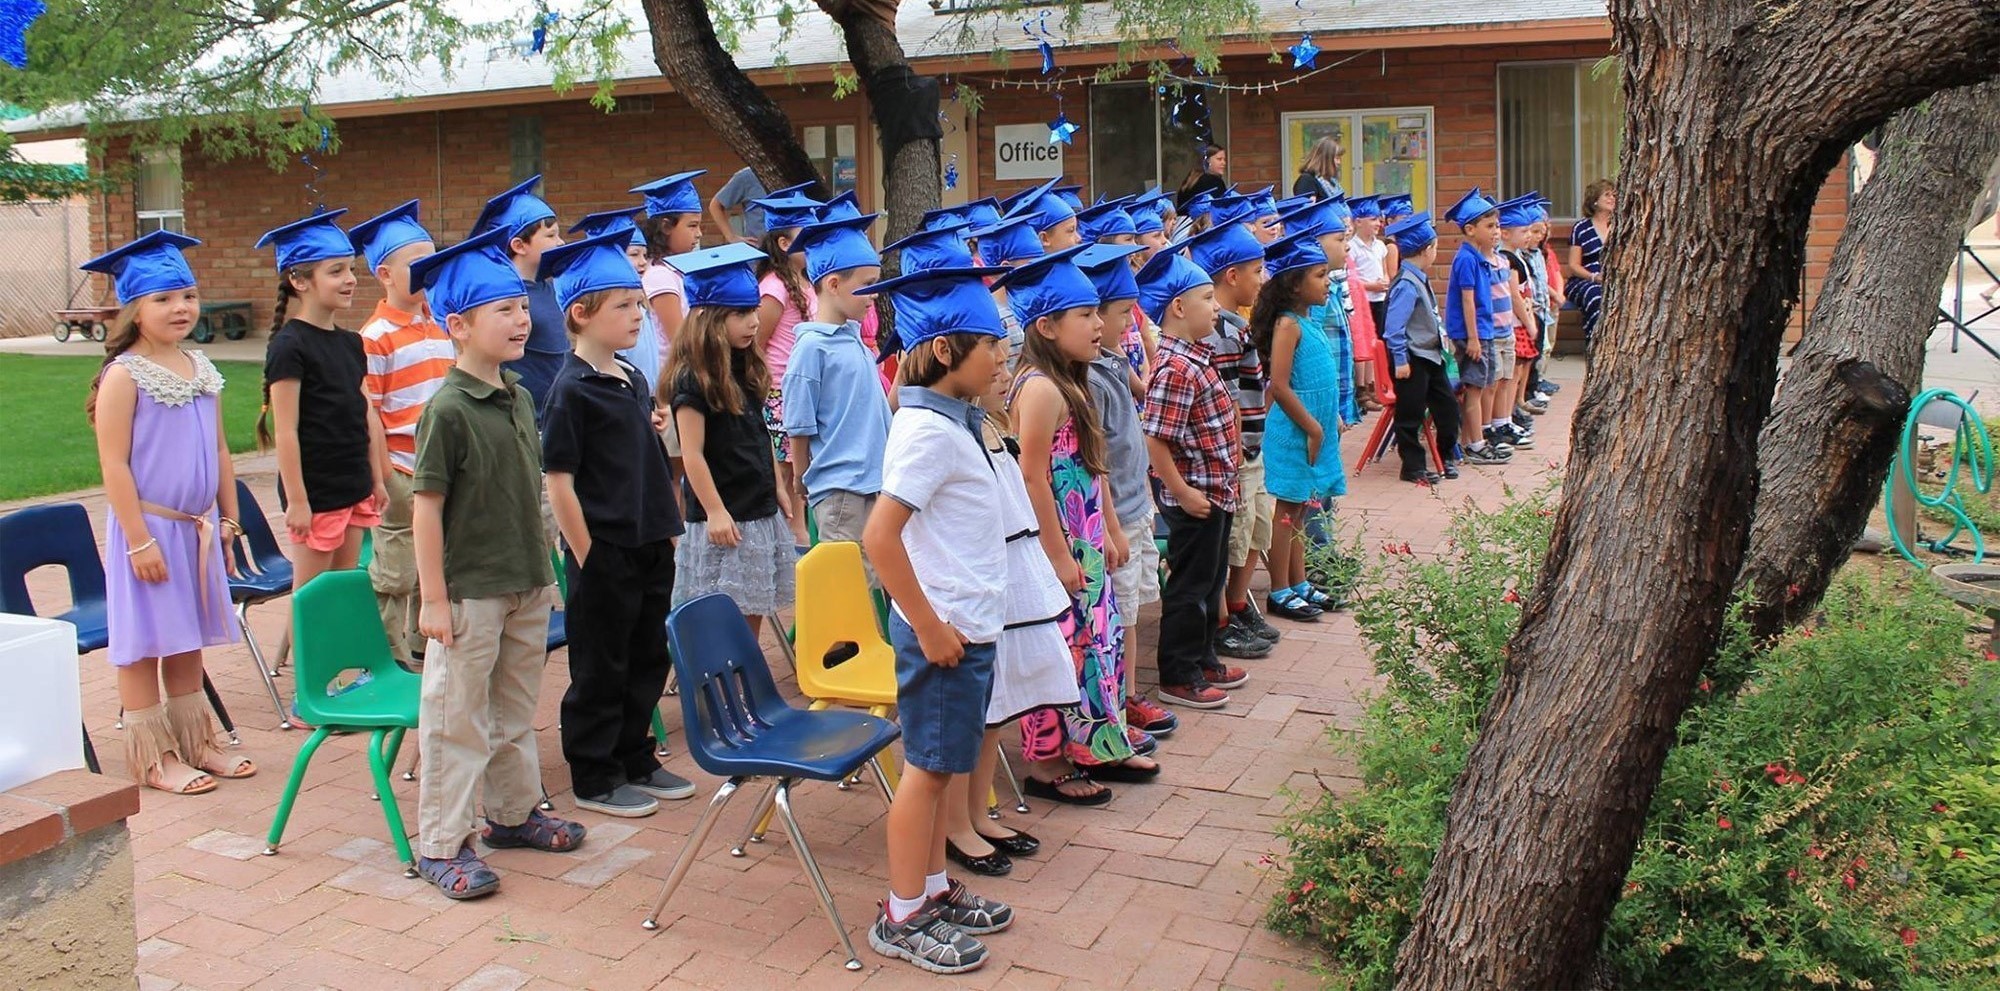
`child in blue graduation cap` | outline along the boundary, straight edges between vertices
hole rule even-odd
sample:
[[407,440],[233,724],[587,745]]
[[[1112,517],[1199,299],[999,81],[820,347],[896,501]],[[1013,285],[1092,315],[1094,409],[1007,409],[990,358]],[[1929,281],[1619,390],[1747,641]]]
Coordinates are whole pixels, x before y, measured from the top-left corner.
[[[780,466],[780,487],[789,494],[796,482],[782,421],[783,413],[782,383],[796,339],[796,324],[812,319],[818,308],[816,295],[804,273],[806,258],[795,242],[801,227],[817,222],[825,204],[793,191],[784,195],[753,201],[765,215],[766,229],[761,246],[766,256],[757,263],[759,301],[757,305],[758,329],[756,341],[770,374],[769,389],[762,402],[769,439]],[[788,513],[788,522],[799,547],[811,543],[803,513]]]
[[1017,195],[1008,216],[1026,220],[1038,235],[1043,253],[1058,251],[1083,243],[1075,209],[1056,189],[1061,179],[1055,179]]
[[866,234],[875,214],[805,226],[797,236],[817,304],[815,318],[795,325],[796,342],[784,375],[782,426],[788,437],[795,503],[810,507],[820,541],[858,541],[881,488],[883,451],[889,431],[890,407],[877,377],[875,357],[862,337],[862,320],[872,308],[873,296],[855,294],[878,280],[882,261]]
[[[570,229],[570,233],[591,238],[617,228],[628,233],[623,251],[638,277],[643,278],[650,264],[645,236],[635,220],[636,209],[628,208],[598,212],[587,215]],[[665,338],[661,331],[657,317],[642,299],[642,321],[638,337],[633,346],[618,350],[618,356],[638,368],[645,380],[644,391],[650,394],[656,389],[667,356]]]
[[411,277],[458,346],[457,362],[422,413],[415,467],[413,525],[420,598],[418,630],[429,639],[417,727],[425,766],[419,784],[417,871],[450,899],[470,899],[496,892],[501,877],[476,854],[470,838],[477,832],[488,847],[572,851],[586,838],[584,826],[539,812],[541,775],[533,722],[542,677],[554,574],[542,519],[541,445],[534,421],[534,400],[506,364],[520,358],[532,329],[525,283],[507,249],[515,228],[501,225],[412,263]]
[[944,268],[879,282],[864,291],[892,296],[905,351],[898,374],[902,383],[884,457],[883,492],[864,530],[863,544],[893,604],[888,633],[894,647],[906,769],[888,818],[889,895],[868,935],[872,948],[937,973],[967,972],[984,964],[988,951],[976,937],[1011,925],[1012,909],[974,895],[946,874],[946,836],[953,813],[947,806],[951,777],[973,773],[980,759],[1000,637],[1007,620],[1009,568],[1006,534],[993,524],[1003,499],[997,467],[982,446],[980,400],[1002,373],[1004,333],[996,306],[980,279],[994,270]]
[[668,460],[656,432],[664,420],[641,369],[618,356],[639,337],[645,309],[639,276],[625,254],[632,235],[629,226],[613,225],[603,232],[544,253],[540,273],[552,281],[574,349],[557,374],[543,412],[542,451],[551,508],[565,545],[571,683],[561,702],[561,736],[579,807],[615,816],[638,817],[654,813],[658,799],[683,800],[695,792],[692,783],[661,768],[650,731],[654,707],[664,689],[669,668],[664,626],[674,586],[674,539],[683,533]]
[[[1508,301],[1514,323],[1514,372],[1501,410],[1511,434],[1507,442],[1518,448],[1532,448],[1534,410],[1528,404],[1534,377],[1534,366],[1541,353],[1538,342],[1542,332],[1537,308],[1533,266],[1528,256],[1540,254],[1533,240],[1533,230],[1538,217],[1540,194],[1536,191],[1500,203],[1501,245],[1498,255],[1506,267],[1512,295]],[[1545,403],[1538,411],[1546,412]]]
[[365,389],[366,359],[360,336],[337,327],[334,316],[351,303],[357,281],[353,266],[354,246],[335,222],[345,210],[318,213],[265,233],[256,246],[274,248],[279,279],[278,302],[264,369],[265,414],[258,419],[259,444],[276,447],[286,526],[292,542],[295,585],[302,586],[323,571],[356,566],[363,531],[378,524],[387,496],[381,467],[387,460],[380,419],[374,415]]
[[550,286],[535,279],[543,252],[563,243],[554,209],[533,192],[542,180],[538,174],[488,200],[472,229],[473,236],[498,228],[506,232],[505,248],[522,280],[530,301],[531,332],[522,356],[507,366],[521,376],[523,386],[534,396],[538,409],[544,401],[555,375],[569,351],[562,315]]
[[1390,271],[1387,267],[1388,246],[1382,238],[1382,196],[1349,198],[1352,234],[1346,264],[1363,292],[1352,300],[1355,310],[1368,309],[1366,321],[1354,320],[1355,383],[1363,411],[1375,411],[1384,408],[1374,389],[1379,329],[1385,314],[1386,292],[1390,283]]
[[[1461,413],[1444,365],[1447,340],[1428,273],[1437,256],[1437,233],[1427,212],[1415,214],[1390,227],[1386,233],[1397,242],[1402,264],[1390,292],[1382,337],[1397,384],[1394,429],[1402,464],[1401,480],[1431,485],[1443,478],[1458,478],[1456,452]],[[1438,449],[1446,459],[1442,476],[1433,471],[1422,433],[1427,415],[1436,435]]]
[[96,435],[108,506],[104,585],[108,647],[124,716],[128,772],[138,784],[172,794],[199,794],[216,790],[217,780],[248,777],[257,769],[247,757],[221,751],[203,689],[203,648],[237,640],[225,575],[225,541],[240,535],[236,487],[220,409],[221,374],[203,354],[179,346],[199,317],[199,291],[182,251],[201,242],[170,231],[157,231],[82,264],[83,271],[109,275],[121,308],[106,338],[106,355],[85,405]]
[[1341,352],[1333,347],[1319,322],[1308,317],[1309,311],[1327,304],[1332,287],[1331,261],[1320,246],[1318,232],[1301,230],[1266,249],[1267,282],[1260,291],[1250,323],[1251,338],[1270,371],[1271,409],[1264,442],[1265,484],[1276,503],[1271,548],[1266,557],[1275,602],[1311,602],[1330,593],[1310,585],[1306,576],[1305,541],[1297,537],[1307,503],[1319,502],[1330,511],[1332,500],[1347,493],[1339,446],[1340,437],[1352,424],[1348,397],[1344,395]]
[[1461,449],[1464,461],[1476,465],[1499,464],[1511,459],[1514,450],[1492,434],[1490,411],[1497,409],[1502,347],[1512,356],[1511,332],[1503,335],[1497,324],[1492,299],[1504,288],[1495,271],[1495,257],[1500,237],[1497,206],[1476,187],[1463,196],[1445,215],[1466,236],[1452,262],[1444,310],[1446,329],[1455,349],[1463,393],[1461,400]]
[[[643,292],[659,326],[663,347],[670,351],[672,341],[686,317],[688,309],[682,275],[664,260],[698,250],[702,237],[702,203],[693,181],[707,170],[694,170],[671,175],[632,188],[629,192],[643,196],[644,203],[639,228],[645,240],[648,264],[642,274]],[[679,457],[677,441],[671,428],[667,433],[671,455]],[[761,238],[761,213],[755,217]],[[746,210],[746,228],[753,215]]]
[[764,254],[757,247],[733,243],[666,259],[684,278],[691,313],[672,343],[671,378],[664,387],[681,440],[683,463],[682,502],[689,527],[677,549],[674,605],[717,590],[733,597],[753,629],[793,601],[796,543],[786,518],[790,516],[790,492],[780,486],[762,401],[770,391],[770,372],[757,345],[759,293],[753,266]]
[[[997,268],[1012,267],[1042,256],[1045,252],[1045,241],[1035,230],[1033,217],[1025,214],[1015,214],[1001,219],[996,225],[970,231],[969,236],[976,239],[979,257],[983,264]],[[1008,338],[1006,369],[1010,375],[1017,366],[1025,338],[1007,303],[1004,288],[994,287],[993,294]]]

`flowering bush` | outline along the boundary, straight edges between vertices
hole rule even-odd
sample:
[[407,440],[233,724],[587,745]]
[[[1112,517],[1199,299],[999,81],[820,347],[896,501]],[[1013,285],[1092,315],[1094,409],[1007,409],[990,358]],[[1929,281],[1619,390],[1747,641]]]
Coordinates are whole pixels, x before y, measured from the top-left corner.
[[[1815,622],[1757,650],[1735,622],[1683,721],[1603,948],[1608,969],[1625,987],[1991,988],[2000,983],[2000,701],[2000,667],[1966,644],[1966,615],[1918,581],[1849,576],[1836,582]],[[1385,989],[1439,838],[1451,787],[1476,735],[1477,719],[1497,683],[1502,648],[1520,619],[1517,589],[1529,588],[1547,545],[1549,517],[1543,495],[1454,522],[1446,552],[1433,562],[1397,550],[1363,580],[1358,616],[1384,682],[1355,734],[1334,737],[1359,763],[1363,786],[1351,795],[1323,795],[1288,820],[1285,887],[1269,913],[1274,928],[1321,943],[1336,987]]]

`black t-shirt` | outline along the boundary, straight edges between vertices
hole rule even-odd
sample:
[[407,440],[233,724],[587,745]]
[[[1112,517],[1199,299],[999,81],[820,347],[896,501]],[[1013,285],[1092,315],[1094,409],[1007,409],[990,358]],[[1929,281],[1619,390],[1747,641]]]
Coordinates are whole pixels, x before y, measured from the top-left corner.
[[287,380],[300,381],[297,431],[307,503],[314,513],[344,509],[368,499],[373,490],[369,429],[370,405],[361,391],[366,364],[360,335],[337,328],[326,329],[295,319],[287,321],[272,337],[267,348],[264,376],[266,384]]
[[[693,375],[684,371],[674,381],[671,404],[676,413],[684,406],[705,416],[705,434],[702,452],[717,491],[731,517],[739,522],[761,519],[777,513],[774,453],[771,437],[763,419],[761,397],[749,395],[740,414],[714,413]],[[709,514],[683,477],[684,504],[688,523],[706,523]],[[741,384],[745,357],[741,351],[733,356],[732,369]]]
[[651,423],[653,400],[638,369],[620,359],[626,378],[602,373],[572,352],[554,377],[542,415],[543,470],[574,475],[574,487],[592,540],[624,547],[639,547],[678,536],[684,531],[671,490],[671,474],[665,450]]

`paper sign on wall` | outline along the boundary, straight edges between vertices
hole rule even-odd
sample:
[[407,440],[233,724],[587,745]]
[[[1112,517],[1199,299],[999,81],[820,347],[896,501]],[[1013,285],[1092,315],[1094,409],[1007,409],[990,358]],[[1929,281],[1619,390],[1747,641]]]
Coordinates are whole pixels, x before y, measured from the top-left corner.
[[1063,174],[1063,143],[1049,141],[1049,127],[1038,123],[1022,125],[999,125],[994,128],[995,179],[1002,180],[1046,179],[1057,178]]

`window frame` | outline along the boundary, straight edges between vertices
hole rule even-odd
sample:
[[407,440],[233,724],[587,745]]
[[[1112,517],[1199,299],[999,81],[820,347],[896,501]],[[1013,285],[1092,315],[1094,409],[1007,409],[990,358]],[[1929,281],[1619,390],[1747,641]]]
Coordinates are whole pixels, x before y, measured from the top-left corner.
[[[1143,79],[1093,82],[1087,90],[1086,101],[1088,122],[1086,131],[1089,147],[1087,167],[1090,189],[1095,192],[1100,190],[1097,172],[1097,158],[1096,115],[1090,98],[1099,87],[1122,87],[1143,88],[1150,92],[1151,98],[1154,147],[1154,169],[1152,180],[1155,187],[1171,191],[1178,187],[1179,177],[1170,182],[1164,171],[1163,141],[1165,109],[1164,99],[1155,84]],[[1234,119],[1228,109],[1229,92],[1224,89],[1213,89],[1210,96],[1223,96],[1224,116],[1221,131],[1212,138],[1214,143],[1227,150]],[[1219,83],[1227,83],[1224,75],[1208,77]],[[1211,125],[1215,113],[1211,105]]]
[[1302,118],[1346,118],[1349,122],[1349,146],[1343,149],[1341,185],[1351,195],[1367,195],[1373,191],[1360,189],[1363,158],[1361,151],[1361,123],[1364,118],[1383,117],[1424,116],[1427,141],[1424,159],[1425,186],[1424,201],[1417,209],[1435,212],[1437,207],[1438,161],[1438,136],[1436,108],[1433,104],[1283,112],[1279,116],[1280,161],[1281,181],[1278,185],[1280,192],[1289,193],[1291,186],[1310,151],[1310,147],[1299,147],[1295,154],[1289,147],[1292,121]]
[[[1589,69],[1603,60],[1599,58],[1583,58],[1513,60],[1496,62],[1494,73],[1494,144],[1495,154],[1493,175],[1501,193],[1510,193],[1505,184],[1505,149],[1502,138],[1506,130],[1501,120],[1505,104],[1501,87],[1502,78],[1508,68],[1518,67],[1525,68],[1556,66],[1572,67],[1571,105],[1572,127],[1571,160],[1575,173],[1574,202],[1581,208],[1584,190],[1593,179],[1586,177],[1582,162],[1584,145],[1582,120],[1583,94],[1582,89]],[[1581,217],[1551,215],[1550,220],[1551,229],[1556,229],[1561,221],[1572,227]],[[1614,159],[1609,176],[1615,180],[1617,163]],[[1621,103],[1621,133],[1624,110]],[[1622,146],[1622,132],[1619,141]]]
[[185,202],[185,182],[181,152],[178,146],[169,145],[140,150],[135,157],[135,165],[140,172],[149,167],[172,166],[175,185],[181,187],[183,193],[182,206],[177,209],[143,209],[141,192],[145,184],[143,175],[135,173],[133,184],[133,197],[135,236],[143,236],[158,230],[168,230],[184,234],[186,229]]

